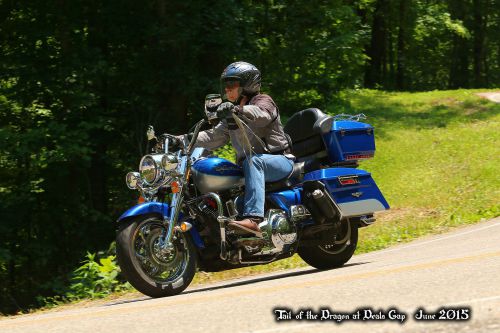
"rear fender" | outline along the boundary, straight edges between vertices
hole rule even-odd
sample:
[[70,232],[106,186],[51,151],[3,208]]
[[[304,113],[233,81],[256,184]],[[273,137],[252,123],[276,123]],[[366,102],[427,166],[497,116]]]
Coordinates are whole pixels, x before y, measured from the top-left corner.
[[[139,204],[129,209],[120,216],[116,221],[120,224],[132,218],[140,216],[158,216],[164,220],[168,220],[170,216],[170,208],[167,203],[151,202],[147,202],[145,203]],[[196,228],[193,226],[189,231],[192,240],[196,247],[200,249],[205,247],[203,241],[200,236]],[[182,213],[179,214],[179,219],[182,219]]]

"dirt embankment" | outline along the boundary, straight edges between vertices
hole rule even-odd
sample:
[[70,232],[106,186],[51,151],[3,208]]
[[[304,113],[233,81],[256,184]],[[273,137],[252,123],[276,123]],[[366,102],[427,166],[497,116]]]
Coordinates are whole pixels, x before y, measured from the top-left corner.
[[493,92],[489,92],[477,93],[477,95],[490,100],[496,103],[500,103],[500,91],[497,91]]

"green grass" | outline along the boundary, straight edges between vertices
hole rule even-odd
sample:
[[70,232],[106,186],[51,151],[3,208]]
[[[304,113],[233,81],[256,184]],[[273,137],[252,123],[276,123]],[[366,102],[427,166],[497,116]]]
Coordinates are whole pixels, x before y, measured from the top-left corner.
[[[360,167],[371,173],[391,206],[391,210],[377,215],[378,220],[374,225],[360,230],[357,254],[385,248],[400,242],[406,242],[424,235],[440,233],[457,226],[473,223],[500,215],[500,105],[476,96],[476,90],[439,91],[419,93],[392,93],[370,90],[344,91],[326,111],[332,115],[342,113],[358,114],[363,113],[369,118],[365,121],[375,126],[377,152],[374,159],[363,162]],[[296,254],[291,258],[269,264],[217,273],[198,273],[193,283],[200,283],[296,267],[307,266]]]

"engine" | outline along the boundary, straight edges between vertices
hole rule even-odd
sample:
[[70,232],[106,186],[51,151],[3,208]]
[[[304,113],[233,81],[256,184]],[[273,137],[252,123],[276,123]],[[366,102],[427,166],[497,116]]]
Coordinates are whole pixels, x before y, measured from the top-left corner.
[[297,233],[295,225],[289,221],[285,212],[279,209],[270,209],[267,213],[263,221],[259,225],[261,232],[262,230],[263,239],[257,238],[243,238],[234,243],[239,247],[252,256],[271,255],[283,253],[289,251],[290,246],[297,240]]

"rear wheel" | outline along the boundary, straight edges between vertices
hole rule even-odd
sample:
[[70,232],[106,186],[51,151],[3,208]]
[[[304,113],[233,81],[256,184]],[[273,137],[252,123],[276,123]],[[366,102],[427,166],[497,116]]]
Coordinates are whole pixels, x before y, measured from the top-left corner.
[[357,246],[358,236],[358,228],[357,223],[347,220],[343,225],[341,235],[337,237],[338,241],[326,242],[320,245],[305,247],[299,247],[298,252],[299,256],[309,265],[318,269],[329,269],[339,267],[345,264],[352,256]]
[[117,233],[117,259],[125,278],[139,291],[151,297],[160,297],[176,295],[183,291],[190,283],[194,277],[196,266],[196,252],[193,244],[189,236],[183,233],[175,233],[174,248],[167,252],[162,250],[160,244],[162,234],[165,230],[165,226],[159,217],[151,216],[142,216],[131,220],[121,225]]

